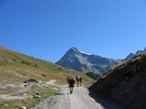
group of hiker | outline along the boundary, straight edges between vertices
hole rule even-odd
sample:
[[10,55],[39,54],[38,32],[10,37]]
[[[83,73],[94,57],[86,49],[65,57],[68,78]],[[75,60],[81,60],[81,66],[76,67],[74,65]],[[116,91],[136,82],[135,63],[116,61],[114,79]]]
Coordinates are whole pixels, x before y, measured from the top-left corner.
[[[75,81],[75,80],[73,76],[69,76],[68,75],[67,80],[70,90],[70,94],[72,94]],[[81,86],[82,81],[82,77],[78,75],[77,75],[76,79],[77,83],[77,87]]]

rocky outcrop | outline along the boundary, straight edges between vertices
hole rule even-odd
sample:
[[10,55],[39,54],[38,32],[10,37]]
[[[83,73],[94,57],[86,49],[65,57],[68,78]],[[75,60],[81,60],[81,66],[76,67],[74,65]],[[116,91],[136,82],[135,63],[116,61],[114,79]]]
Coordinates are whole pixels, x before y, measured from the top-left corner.
[[126,62],[122,63],[112,70],[107,72],[104,74],[99,78],[98,79],[95,84],[92,85],[89,89],[106,97],[112,98],[113,99],[127,106],[127,108],[132,109],[146,109],[146,53],[143,53],[139,55]]

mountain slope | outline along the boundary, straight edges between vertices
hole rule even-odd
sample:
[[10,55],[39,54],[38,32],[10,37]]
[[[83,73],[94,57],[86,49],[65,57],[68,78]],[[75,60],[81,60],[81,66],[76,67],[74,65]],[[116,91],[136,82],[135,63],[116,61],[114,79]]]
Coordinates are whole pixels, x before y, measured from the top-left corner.
[[145,109],[146,107],[146,103],[145,105],[146,99],[146,60],[146,53],[142,53],[137,56],[134,57],[130,60],[126,62],[122,63],[112,70],[107,72],[100,77],[96,82],[96,83],[91,86],[90,89],[91,90],[104,96],[109,97],[127,106],[128,108],[133,109]]
[[49,62],[39,59],[29,56],[12,51],[2,47],[0,47],[0,83],[6,84],[11,83],[21,82],[24,80],[32,78],[35,78],[45,82],[45,81],[49,81],[51,79],[56,79],[57,81],[57,83],[66,83],[66,79],[68,75],[72,75],[74,76],[79,75],[83,76],[85,82],[91,80],[89,77],[71,69],[65,68],[50,62]]
[[106,58],[99,56],[83,52],[80,51],[74,47],[72,48],[69,49],[71,50],[68,50],[62,58],[57,62],[55,63],[64,67],[66,67],[71,68],[78,71],[86,73],[89,72],[93,72],[99,74],[97,73],[102,73],[112,68],[116,65],[119,64],[119,60],[112,59],[110,58]]

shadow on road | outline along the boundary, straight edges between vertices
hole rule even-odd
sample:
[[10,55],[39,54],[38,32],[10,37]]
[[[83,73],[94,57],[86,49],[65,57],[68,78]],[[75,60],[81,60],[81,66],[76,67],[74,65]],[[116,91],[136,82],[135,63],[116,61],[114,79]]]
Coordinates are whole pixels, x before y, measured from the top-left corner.
[[124,106],[118,103],[116,103],[113,101],[106,98],[104,98],[100,96],[95,94],[94,92],[90,91],[89,92],[89,96],[93,98],[96,102],[100,103],[104,109],[126,109]]

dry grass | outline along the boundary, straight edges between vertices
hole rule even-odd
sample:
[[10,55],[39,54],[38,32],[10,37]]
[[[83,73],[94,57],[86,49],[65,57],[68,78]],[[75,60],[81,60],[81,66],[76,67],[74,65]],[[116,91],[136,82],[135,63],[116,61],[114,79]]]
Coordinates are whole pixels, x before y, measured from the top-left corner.
[[84,77],[83,78],[85,82],[89,82],[93,80],[91,79],[85,75],[70,69],[66,68],[64,68],[53,63],[42,60],[29,56],[22,54],[0,47],[0,57],[2,57],[0,61],[0,83],[3,84],[12,83],[21,82],[24,80],[32,78],[35,78],[45,82],[51,80],[51,79],[55,79],[58,81],[56,82],[62,84],[66,83],[66,79],[68,75],[71,75],[75,77],[76,75],[80,75]]

